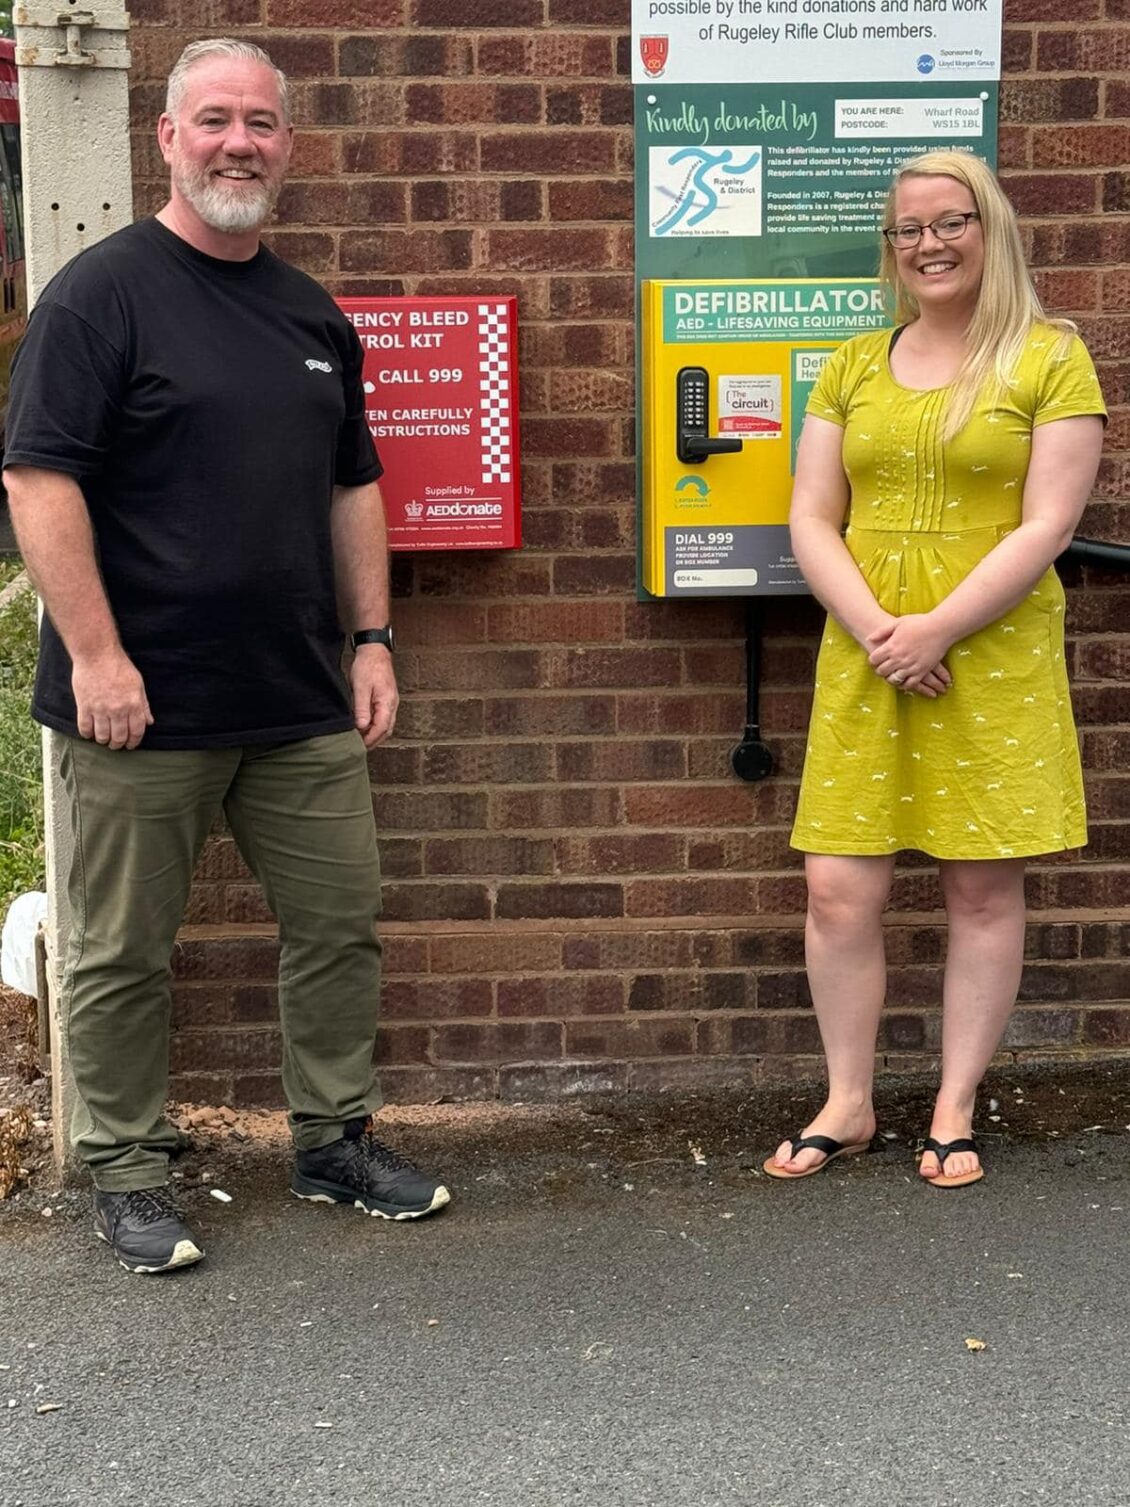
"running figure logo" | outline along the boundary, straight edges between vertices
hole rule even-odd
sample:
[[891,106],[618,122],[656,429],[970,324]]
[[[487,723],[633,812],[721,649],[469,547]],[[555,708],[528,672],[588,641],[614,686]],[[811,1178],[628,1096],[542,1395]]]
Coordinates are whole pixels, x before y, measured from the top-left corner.
[[760,237],[762,230],[761,148],[757,146],[695,146],[649,148],[649,225],[651,237]]

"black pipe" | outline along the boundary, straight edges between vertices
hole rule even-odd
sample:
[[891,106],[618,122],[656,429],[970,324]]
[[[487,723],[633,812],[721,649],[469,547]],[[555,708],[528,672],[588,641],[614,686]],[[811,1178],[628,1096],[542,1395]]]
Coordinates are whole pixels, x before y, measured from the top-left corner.
[[1117,571],[1130,571],[1130,545],[1076,538],[1058,558],[1057,562],[1096,566],[1100,568]]
[[759,598],[750,595],[745,600],[747,690],[746,725],[741,742],[731,751],[731,762],[735,775],[748,782],[764,779],[774,771],[774,762],[772,753],[762,740],[759,722],[759,704],[761,612]]

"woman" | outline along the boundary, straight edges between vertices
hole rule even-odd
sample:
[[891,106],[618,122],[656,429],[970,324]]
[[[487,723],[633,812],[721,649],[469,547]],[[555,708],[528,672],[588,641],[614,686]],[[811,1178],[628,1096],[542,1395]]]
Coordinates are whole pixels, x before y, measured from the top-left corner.
[[990,169],[964,152],[932,152],[908,162],[896,176],[885,212],[880,276],[894,295],[896,327],[850,340],[831,357],[809,399],[790,518],[795,555],[812,591],[828,610],[793,843],[808,855],[807,971],[828,1064],[829,1096],[815,1119],[764,1164],[781,1179],[811,1175],[837,1156],[865,1150],[875,1132],[872,1087],[876,1038],[886,979],[881,923],[898,849],[917,848],[938,859],[949,932],[943,984],[942,1076],[919,1172],[936,1188],[960,1187],[983,1176],[971,1129],[976,1090],[1005,1029],[1019,986],[1023,954],[1025,857],[1081,846],[1086,840],[1082,779],[1064,661],[1063,592],[1051,564],[1070,541],[1095,479],[1106,412],[1091,360],[1070,323],[1045,317],[1024,265],[1015,217]]

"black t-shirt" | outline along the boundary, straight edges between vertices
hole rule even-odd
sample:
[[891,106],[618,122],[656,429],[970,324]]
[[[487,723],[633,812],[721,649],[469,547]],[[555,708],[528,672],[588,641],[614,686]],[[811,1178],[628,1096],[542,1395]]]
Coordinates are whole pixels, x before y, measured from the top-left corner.
[[[102,576],[124,647],[143,677],[155,720],[141,746],[155,749],[228,747],[246,743],[291,741],[347,729],[354,724],[340,664],[344,636],[337,615],[330,524],[332,487],[365,485],[382,473],[365,421],[360,342],[334,303],[314,281],[262,248],[250,262],[227,262],[200,253],[153,218],[132,225],[77,256],[48,284],[36,306],[13,367],[5,461],[69,473],[83,490],[95,533]],[[51,728],[76,736],[70,659],[51,623],[45,619],[32,715]]]

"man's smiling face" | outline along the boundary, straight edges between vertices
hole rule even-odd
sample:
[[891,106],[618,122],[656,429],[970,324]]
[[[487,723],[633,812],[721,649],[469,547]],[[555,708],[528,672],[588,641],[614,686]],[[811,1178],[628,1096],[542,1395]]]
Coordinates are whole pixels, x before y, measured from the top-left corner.
[[207,227],[222,233],[245,234],[262,226],[273,208],[289,162],[293,131],[285,119],[273,69],[256,61],[218,56],[202,60],[189,71],[177,116],[162,115],[158,129],[159,146],[171,170],[174,199],[179,197]]

